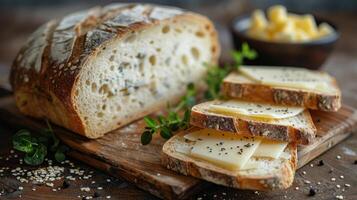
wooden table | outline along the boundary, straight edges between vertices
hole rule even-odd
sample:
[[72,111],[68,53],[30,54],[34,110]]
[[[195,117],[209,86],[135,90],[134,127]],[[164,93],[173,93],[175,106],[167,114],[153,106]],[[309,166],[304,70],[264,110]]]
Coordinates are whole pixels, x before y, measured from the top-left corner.
[[[311,187],[316,190],[316,195],[308,198],[315,199],[335,199],[337,195],[343,195],[344,199],[357,199],[357,165],[353,163],[357,161],[357,134],[353,134],[352,136],[298,171],[295,178],[294,185],[289,189],[274,196],[268,193],[249,191],[235,190],[211,184],[207,184],[207,188],[192,197],[192,199],[238,199],[248,193],[252,193],[252,199],[303,199],[307,198]],[[87,197],[99,196],[98,199],[106,198],[110,196],[113,199],[155,199],[157,198],[121,180],[110,177],[102,172],[94,169],[76,161],[70,160],[77,167],[92,175],[90,179],[85,179],[81,176],[76,177],[76,181],[69,181],[69,185],[63,188],[63,178],[59,180],[55,181],[55,185],[51,187],[45,185],[39,186],[28,183],[22,183],[15,178],[8,170],[1,172],[2,167],[9,167],[10,170],[18,168],[30,170],[35,168],[19,164],[19,155],[15,158],[17,153],[12,153],[11,148],[11,135],[18,129],[9,127],[5,124],[0,122],[0,191],[1,194],[0,199],[16,199],[21,197],[21,199],[82,199]],[[324,69],[336,77],[343,92],[343,102],[357,108],[357,31],[356,14],[335,14],[331,20],[338,24],[341,30],[342,36],[334,52],[331,57],[325,65]],[[70,168],[68,164],[63,164],[65,170],[63,177],[70,175]],[[225,37],[222,44],[229,49],[230,39]],[[220,31],[224,37],[227,35],[227,30],[221,25]],[[2,76],[0,80],[4,80],[7,69],[1,68]],[[9,95],[5,90],[0,89],[0,96]],[[325,164],[322,166],[317,166],[321,159]],[[37,191],[32,191],[34,187]],[[90,190],[85,189],[88,186]],[[340,160],[336,158],[340,156]],[[62,165],[54,163],[54,165]],[[61,190],[57,190],[60,186]]]

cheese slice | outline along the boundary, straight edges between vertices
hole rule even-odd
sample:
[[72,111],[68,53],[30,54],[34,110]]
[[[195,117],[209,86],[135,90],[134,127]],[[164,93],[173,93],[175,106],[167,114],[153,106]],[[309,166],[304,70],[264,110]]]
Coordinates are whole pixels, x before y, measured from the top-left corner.
[[252,156],[255,157],[267,157],[275,159],[278,159],[284,151],[286,147],[289,144],[286,142],[282,142],[278,141],[268,140],[265,139],[261,141],[258,148],[257,148]]
[[319,91],[324,92],[330,90],[328,81],[330,80],[329,75],[301,68],[295,68],[291,67],[287,68],[281,67],[240,67],[239,70],[243,75],[253,80],[262,84],[273,86],[289,87],[290,88],[303,89]]
[[220,101],[215,104],[211,104],[208,109],[213,112],[220,114],[227,114],[235,116],[238,115],[242,115],[250,117],[270,119],[280,119],[292,117],[297,115],[303,112],[304,108],[300,107],[291,107],[274,105],[255,103],[236,100],[229,100],[227,101]]
[[216,165],[229,170],[238,170],[243,167],[254,153],[261,141],[261,139],[257,138],[234,135],[230,133],[226,133],[219,131],[208,129],[204,129],[198,132],[200,132],[194,145],[192,146],[190,154],[193,157],[205,160]]

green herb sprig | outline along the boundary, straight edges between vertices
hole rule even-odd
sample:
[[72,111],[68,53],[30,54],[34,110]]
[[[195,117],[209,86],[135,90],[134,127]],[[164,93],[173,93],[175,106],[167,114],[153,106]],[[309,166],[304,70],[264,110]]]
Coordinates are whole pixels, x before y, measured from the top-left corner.
[[[156,119],[149,116],[143,117],[146,124],[145,130],[141,136],[141,142],[144,146],[150,143],[152,139],[152,135],[156,133],[160,134],[163,139],[169,139],[172,135],[172,133],[180,129],[185,129],[189,127],[190,111],[191,107],[196,104],[196,90],[194,84],[190,83],[187,87],[187,91],[185,95],[181,99],[177,106],[172,108],[169,104],[168,107],[168,112],[167,116],[159,115],[156,118]],[[178,112],[183,111],[184,113],[183,117],[180,117]]]
[[257,53],[255,50],[251,49],[247,43],[243,43],[240,51],[234,51],[232,52],[232,56],[234,63],[233,65],[228,65],[228,64],[222,67],[215,65],[208,65],[208,70],[206,78],[205,76],[205,81],[208,87],[207,91],[205,93],[205,98],[208,100],[217,99],[221,98],[220,90],[221,84],[224,78],[231,72],[235,70],[239,70],[237,69],[243,64],[244,60],[253,60],[257,57]]
[[60,162],[64,161],[66,157],[64,152],[68,151],[68,147],[60,143],[59,139],[56,137],[50,124],[47,120],[47,128],[40,131],[40,135],[39,133],[38,136],[33,136],[30,131],[26,129],[22,129],[17,132],[12,138],[12,143],[14,149],[19,151],[25,153],[24,160],[26,164],[35,166],[42,164],[49,152],[53,153],[53,156],[56,161]]
[[[144,119],[146,125],[145,130],[141,136],[141,142],[144,146],[150,143],[152,139],[152,135],[156,133],[160,133],[161,137],[165,139],[169,139],[175,131],[185,129],[189,127],[189,124],[191,108],[196,102],[196,92],[195,88],[193,84],[188,84],[186,95],[181,98],[181,100],[175,108],[171,108],[169,105],[169,111],[167,116],[160,115],[155,118],[157,119],[147,116]],[[241,64],[246,60],[252,60],[256,58],[257,54],[255,50],[251,49],[247,43],[243,43],[240,51],[236,51],[232,52],[232,56],[234,63],[233,65],[226,65],[222,67],[215,65],[207,65],[208,69],[207,74],[205,80],[207,86],[207,90],[205,92],[205,98],[208,100],[217,99],[221,98],[220,90],[221,84],[224,78],[231,72],[238,69]],[[178,112],[183,112],[184,114],[181,119]]]

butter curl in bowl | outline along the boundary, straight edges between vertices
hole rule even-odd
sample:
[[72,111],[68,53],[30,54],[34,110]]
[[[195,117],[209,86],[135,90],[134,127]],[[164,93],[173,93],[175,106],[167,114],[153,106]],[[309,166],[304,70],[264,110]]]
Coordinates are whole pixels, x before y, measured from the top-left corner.
[[232,23],[231,30],[235,47],[239,49],[243,42],[247,43],[258,52],[258,59],[255,60],[248,64],[262,65],[289,66],[303,67],[313,69],[317,69],[326,61],[339,37],[339,32],[337,27],[332,23],[325,19],[309,14],[298,14],[288,12],[286,8],[280,5],[276,5],[267,9],[265,14],[262,10],[254,10],[251,14],[237,17]]

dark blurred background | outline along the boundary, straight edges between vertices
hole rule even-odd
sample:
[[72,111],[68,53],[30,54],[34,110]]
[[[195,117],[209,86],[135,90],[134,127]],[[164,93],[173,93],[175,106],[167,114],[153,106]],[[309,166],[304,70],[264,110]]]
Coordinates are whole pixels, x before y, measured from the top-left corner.
[[[224,50],[222,56],[223,60],[228,58],[228,53],[232,47],[230,34],[227,27],[233,19],[237,16],[251,12],[253,9],[258,8],[264,9],[275,4],[281,4],[287,7],[289,11],[303,13],[311,13],[322,16],[337,24],[342,34],[341,38],[337,45],[339,52],[349,51],[356,51],[357,38],[355,35],[357,28],[357,0],[340,0],[336,1],[330,0],[267,0],[171,0],[150,0],[140,2],[145,2],[170,5],[177,6],[198,12],[208,16],[214,21],[220,34],[220,39]],[[1,25],[0,34],[0,74],[1,72],[0,80],[2,83],[7,80],[5,75],[15,55],[30,33],[34,31],[38,26],[52,18],[57,18],[78,10],[89,8],[98,5],[105,5],[114,2],[133,2],[135,1],[84,0],[0,0],[0,21]]]

